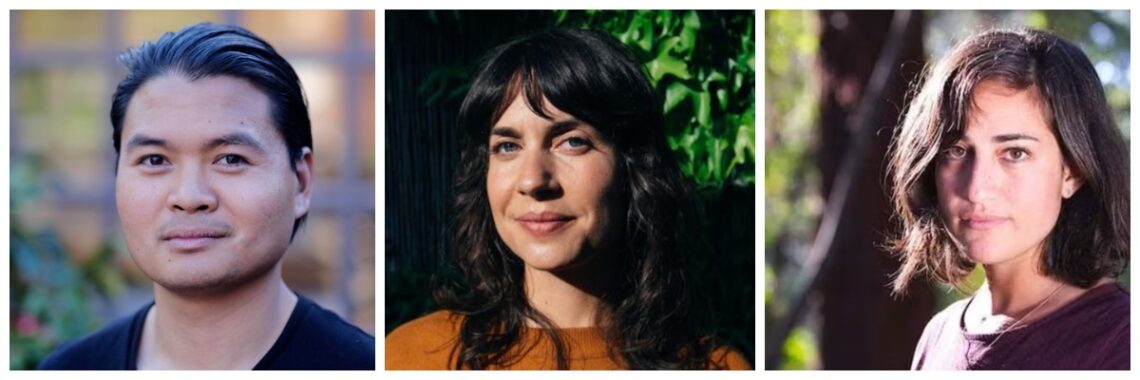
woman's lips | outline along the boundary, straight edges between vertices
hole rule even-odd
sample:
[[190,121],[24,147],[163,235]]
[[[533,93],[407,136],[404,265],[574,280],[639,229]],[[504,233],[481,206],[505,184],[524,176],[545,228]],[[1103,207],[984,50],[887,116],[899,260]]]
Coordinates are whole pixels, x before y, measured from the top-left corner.
[[973,217],[963,218],[962,221],[967,228],[975,230],[987,230],[995,228],[1008,220],[1008,218],[989,216],[975,216]]
[[541,237],[551,234],[564,228],[570,224],[575,220],[573,217],[562,214],[547,212],[542,213],[528,213],[523,215],[516,219],[524,229],[533,235]]

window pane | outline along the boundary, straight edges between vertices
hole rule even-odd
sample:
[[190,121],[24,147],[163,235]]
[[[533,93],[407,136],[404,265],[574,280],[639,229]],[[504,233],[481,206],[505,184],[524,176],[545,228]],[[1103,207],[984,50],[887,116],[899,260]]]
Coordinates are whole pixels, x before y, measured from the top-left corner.
[[110,159],[101,155],[104,150],[109,150],[111,132],[106,109],[110,97],[102,71],[89,68],[63,67],[43,67],[17,71],[14,81],[16,90],[12,100],[20,118],[15,124],[20,152],[40,157],[45,160],[46,177],[56,177],[66,189],[97,189],[111,178],[112,171]]
[[375,133],[375,77],[373,69],[370,67],[365,69],[359,76],[360,80],[360,92],[357,103],[359,119],[356,142],[358,146],[358,157],[361,177],[367,179],[375,179],[375,152],[376,148]]
[[361,40],[369,48],[374,48],[375,42],[375,12],[371,10],[366,11],[360,11],[362,20],[360,32],[362,37]]
[[334,294],[339,267],[338,254],[341,250],[341,237],[344,232],[335,216],[330,214],[314,212],[310,212],[304,226],[299,230],[295,240],[290,246],[283,260],[283,277],[290,286],[299,291],[304,290],[311,293],[323,293]]
[[50,49],[96,49],[102,46],[105,27],[105,19],[102,11],[56,11],[38,10],[36,11],[16,11],[14,17],[19,19],[18,28],[15,32],[21,47],[29,50]]
[[123,38],[124,44],[123,49],[140,45],[143,41],[153,41],[166,32],[174,32],[186,26],[201,22],[221,23],[222,17],[221,12],[208,10],[152,11],[126,11],[123,20]]
[[278,51],[301,50],[334,50],[342,47],[345,39],[345,26],[347,19],[345,11],[290,10],[286,11],[277,10],[242,11],[241,21],[248,29],[269,41]]
[[352,317],[352,322],[363,329],[374,334],[375,328],[375,235],[375,222],[374,213],[357,214],[356,221],[357,246],[352,283],[352,294],[355,313]]
[[321,177],[333,177],[343,173],[342,166],[345,149],[345,115],[346,101],[344,91],[343,74],[335,67],[327,64],[303,60],[296,60],[292,63],[300,78],[308,101],[314,142],[314,170],[319,182]]

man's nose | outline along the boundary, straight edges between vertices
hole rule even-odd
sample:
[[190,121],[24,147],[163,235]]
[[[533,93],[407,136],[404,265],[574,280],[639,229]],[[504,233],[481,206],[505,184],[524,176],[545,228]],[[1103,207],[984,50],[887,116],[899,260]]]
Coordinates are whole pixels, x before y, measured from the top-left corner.
[[517,189],[520,193],[539,200],[546,200],[556,198],[561,195],[562,190],[556,175],[555,164],[549,152],[542,150],[531,151],[523,154],[517,185]]
[[178,171],[175,185],[169,195],[168,202],[172,210],[190,213],[212,211],[216,209],[218,201],[217,197],[210,185],[206,174],[197,168],[188,167]]

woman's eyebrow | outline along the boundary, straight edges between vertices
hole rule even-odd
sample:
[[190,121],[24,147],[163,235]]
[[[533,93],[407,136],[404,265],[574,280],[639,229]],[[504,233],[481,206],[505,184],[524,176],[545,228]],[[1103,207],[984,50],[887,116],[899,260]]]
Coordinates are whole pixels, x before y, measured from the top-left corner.
[[[577,127],[584,125],[584,123],[577,119],[567,119],[552,123],[547,130],[547,135],[559,135]],[[497,126],[492,128],[490,134],[493,136],[499,136],[511,138],[520,138],[520,132],[511,126]]]
[[1039,143],[1039,139],[1029,135],[1017,133],[1013,133],[1011,134],[1003,134],[992,137],[992,141],[999,143],[1003,143],[1012,141],[1023,140],[1031,140]]
[[519,138],[520,136],[518,131],[511,127],[507,126],[496,126],[491,130],[490,134],[493,136],[499,136],[511,138]]
[[584,123],[579,120],[575,119],[566,119],[553,123],[550,128],[549,133],[551,135],[557,136],[584,124]]

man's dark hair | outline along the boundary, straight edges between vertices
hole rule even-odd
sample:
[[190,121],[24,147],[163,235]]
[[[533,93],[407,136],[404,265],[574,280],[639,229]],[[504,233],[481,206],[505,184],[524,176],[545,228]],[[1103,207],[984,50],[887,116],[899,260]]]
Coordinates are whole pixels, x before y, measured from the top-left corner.
[[[154,42],[145,42],[138,47],[129,49],[119,56],[119,61],[127,67],[129,73],[118,85],[113,97],[110,114],[113,130],[113,144],[117,157],[120,152],[121,136],[125,115],[133,94],[150,79],[172,73],[184,74],[192,81],[206,77],[227,76],[246,80],[266,95],[270,102],[270,114],[286,145],[291,168],[295,169],[305,147],[312,149],[312,134],[306,103],[299,78],[291,65],[266,42],[249,31],[237,26],[220,24],[198,23],[184,28],[174,33],[166,32]],[[307,214],[296,219],[293,228],[293,237],[306,218]]]
[[1115,277],[1122,273],[1129,260],[1129,167],[1127,146],[1111,114],[1100,79],[1088,58],[1077,46],[1048,32],[1032,30],[995,30],[978,34],[962,42],[936,67],[911,103],[888,154],[892,202],[902,230],[891,242],[893,250],[903,257],[903,264],[894,281],[895,292],[901,293],[912,279],[922,274],[949,284],[958,285],[975,267],[951,238],[938,207],[936,190],[932,172],[939,152],[960,138],[972,113],[977,111],[973,97],[976,86],[985,81],[995,80],[1010,88],[1035,91],[1042,102],[1041,110],[1050,124],[1066,163],[1084,183],[1070,198],[1063,200],[1057,223],[1047,238],[1041,264],[1042,272],[1065,283],[1087,288],[1106,276]]

